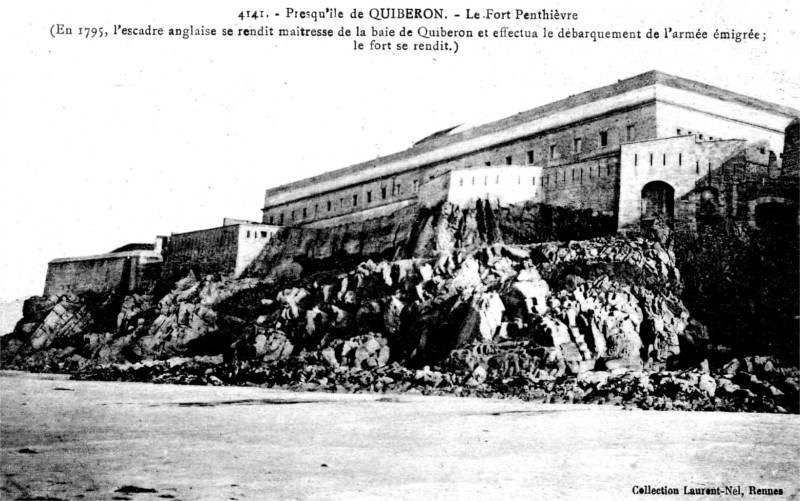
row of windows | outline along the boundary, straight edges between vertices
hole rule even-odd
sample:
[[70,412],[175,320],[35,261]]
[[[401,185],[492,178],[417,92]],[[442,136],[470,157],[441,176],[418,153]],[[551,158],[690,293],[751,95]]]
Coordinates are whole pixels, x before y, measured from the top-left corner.
[[[353,194],[348,197],[339,197],[338,202],[335,200],[326,200],[324,209],[328,212],[334,212],[338,209],[343,210],[349,206],[354,208],[359,206],[361,200],[358,194]],[[302,220],[307,219],[311,213],[311,206],[293,210],[288,214],[291,222],[297,220],[298,210]],[[391,197],[404,195],[404,187],[402,183],[395,183],[392,188]],[[385,200],[389,198],[387,186],[380,186],[380,199]],[[376,200],[372,191],[367,191],[365,203],[370,204]],[[419,190],[419,180],[412,180],[411,192],[416,194]],[[285,224],[284,213],[279,213],[276,224],[281,225]],[[316,218],[320,211],[320,203],[315,203],[313,207],[313,214]],[[275,215],[269,215],[269,224],[275,224]]]
[[[344,210],[347,203],[351,207],[358,207],[360,201],[358,194],[353,194],[349,200],[342,196],[337,200],[329,200],[325,202],[325,211],[334,212],[338,209]],[[636,124],[627,124],[625,131],[625,141],[632,141],[636,139]],[[574,137],[573,142],[573,153],[578,154],[582,152],[584,147],[584,137]],[[598,141],[601,148],[609,145],[609,130],[603,130],[598,133]],[[549,161],[559,159],[559,152],[558,145],[552,143],[547,151]],[[403,194],[403,185],[397,182],[392,189],[392,196],[399,196]],[[526,155],[527,164],[535,164],[535,150],[527,150]],[[300,209],[301,219],[305,221],[309,216],[311,207]],[[299,215],[296,209],[287,214],[290,221],[296,221]],[[380,196],[383,201],[388,198],[386,186],[381,186],[380,191]],[[373,203],[374,198],[372,191],[366,191],[366,204]],[[285,224],[284,213],[279,213],[277,218],[277,224],[281,225]],[[513,165],[513,158],[510,154],[504,158],[506,165]],[[313,209],[313,215],[318,216],[320,209],[319,204],[314,204]],[[418,191],[418,181],[414,179],[412,187],[413,194]],[[275,215],[269,215],[269,224],[276,224],[276,219]],[[492,166],[492,161],[485,161],[484,166]],[[610,175],[610,168],[607,175]],[[541,184],[544,184],[544,177]],[[467,168],[472,166],[467,164]]]
[[[573,140],[573,154],[578,154],[583,152],[584,144],[584,137],[575,137]],[[607,147],[609,144],[609,130],[599,131],[598,140],[600,147]],[[550,144],[548,152],[548,160],[555,160],[559,158],[559,150],[557,144]],[[630,124],[626,126],[626,141],[633,141],[636,137],[636,131],[635,124]],[[526,153],[526,159],[528,164],[534,164],[535,160],[535,150],[528,150]],[[513,156],[505,156],[505,165],[513,165]],[[492,161],[486,161],[484,166],[492,166]],[[471,167],[469,164],[467,168]]]
[[[269,238],[268,232],[264,231],[252,231],[248,230],[247,232],[246,230],[246,238],[255,238],[255,239],[264,238]],[[251,233],[252,233],[252,237],[251,237]]]
[[[694,132],[690,130],[685,133],[687,135],[695,135],[700,140],[704,140],[704,134],[702,133]],[[679,136],[684,134],[684,133],[683,129],[679,128],[676,129],[676,134]],[[714,140],[714,136],[710,136],[709,135],[708,140]]]
[[[609,145],[609,140],[608,131],[604,130],[599,132],[598,140],[600,147],[605,147]],[[573,140],[573,153],[577,154],[583,151],[583,137],[575,137]],[[626,141],[633,141],[635,138],[635,124],[630,124],[626,126]],[[550,158],[554,160],[556,153],[556,145],[551,145],[550,154]]]

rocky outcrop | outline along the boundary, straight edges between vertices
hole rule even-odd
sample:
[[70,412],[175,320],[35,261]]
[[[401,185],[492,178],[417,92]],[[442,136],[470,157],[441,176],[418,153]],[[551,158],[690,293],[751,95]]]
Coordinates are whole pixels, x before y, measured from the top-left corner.
[[281,230],[253,263],[247,272],[249,276],[299,277],[299,270],[307,266],[318,268],[333,264],[332,260],[341,260],[350,257],[356,260],[367,257],[378,258],[391,258],[399,254],[399,250],[405,246],[415,221],[416,211],[414,207],[406,207],[389,216],[322,229],[290,227]]
[[[125,298],[116,319],[116,330],[111,337],[95,335],[84,347],[88,354],[108,361],[121,358],[131,360],[217,354],[272,363],[308,351],[327,352],[327,359],[341,364],[348,359],[352,342],[362,344],[356,365],[378,367],[392,359],[414,367],[436,364],[454,365],[447,360],[452,352],[475,343],[491,345],[503,342],[518,357],[520,341],[546,350],[538,355],[539,368],[554,374],[577,373],[608,366],[636,369],[658,366],[680,355],[680,340],[690,322],[689,314],[672,292],[680,281],[671,255],[659,242],[641,239],[606,238],[563,244],[550,243],[515,246],[499,244],[470,251],[440,252],[437,257],[361,263],[348,273],[314,275],[285,282],[290,288],[253,278],[240,280],[205,278],[201,280],[190,274],[160,299],[133,295]],[[45,348],[54,331],[84,332],[86,325],[68,320],[84,310],[78,301],[53,307],[31,338],[33,349]],[[239,312],[225,312],[225,303],[236,295]],[[252,289],[260,291],[247,302],[237,296]]]
[[467,249],[500,243],[511,244],[527,244],[539,242],[593,238],[611,234],[617,230],[613,216],[594,211],[530,203],[522,204],[498,205],[486,200],[477,200],[474,206],[459,207],[446,202],[430,209],[421,209],[413,226],[405,250],[405,255],[421,257],[444,251],[448,252],[457,249]]
[[154,309],[155,317],[150,325],[145,324],[137,328],[135,332],[136,341],[132,349],[140,358],[161,358],[189,353],[194,354],[206,354],[218,348],[214,341],[219,331],[219,316],[214,307],[241,291],[255,287],[259,282],[255,279],[234,280],[230,279],[215,279],[211,276],[199,280],[191,273],[176,283],[174,289],[159,300]]
[[616,224],[613,216],[590,210],[557,207],[541,204],[497,205],[487,200],[477,200],[474,206],[461,207],[445,202],[432,208],[405,207],[388,216],[321,229],[302,227],[291,227],[283,229],[264,250],[247,271],[248,276],[299,277],[304,268],[318,269],[370,259],[422,258],[456,250],[469,250],[492,244],[526,244],[558,240],[587,239],[615,233]]
[[617,402],[649,408],[723,409],[737,408],[796,412],[796,371],[778,369],[778,361],[740,361],[722,371],[720,351],[714,351],[702,323],[693,318],[680,300],[681,278],[667,239],[608,237],[589,240],[518,245],[500,244],[438,252],[429,257],[359,262],[350,268],[301,269],[291,276],[239,279],[186,276],[160,298],[132,295],[124,298],[108,331],[91,321],[92,307],[79,297],[32,300],[14,338],[3,341],[3,366],[77,372],[89,377],[215,384],[252,383],[331,391],[389,391],[518,396],[522,398],[582,402]]
[[17,326],[16,331],[30,335],[30,346],[35,350],[45,349],[55,345],[63,345],[74,344],[74,338],[81,335],[93,322],[91,312],[75,295],[64,295],[47,298],[39,297],[31,298],[25,302],[23,312],[24,317]]

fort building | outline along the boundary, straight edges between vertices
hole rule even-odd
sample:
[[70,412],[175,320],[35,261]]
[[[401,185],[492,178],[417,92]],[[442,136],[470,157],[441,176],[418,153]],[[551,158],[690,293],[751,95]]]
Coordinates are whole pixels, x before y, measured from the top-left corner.
[[163,272],[164,276],[172,278],[181,276],[191,270],[200,275],[211,273],[218,273],[239,277],[272,239],[280,227],[244,220],[225,218],[221,227],[172,234],[169,238],[164,257]]
[[166,237],[157,237],[154,244],[135,243],[126,245],[104,254],[79,257],[71,257],[55,259],[49,262],[43,296],[70,294],[77,294],[85,292],[118,292],[125,293],[147,288],[160,278],[162,258],[162,250]]
[[[386,216],[409,206],[427,207],[445,201],[467,205],[477,198],[495,199],[500,203],[533,202],[595,211],[616,217],[618,231],[639,225],[642,220],[658,216],[672,219],[695,214],[701,187],[713,180],[716,172],[732,161],[738,165],[738,176],[748,180],[755,172],[769,180],[782,176],[782,159],[787,129],[800,111],[655,70],[496,121],[472,128],[452,127],[423,138],[407,150],[266,190],[262,222],[269,225],[323,228],[365,221]],[[738,201],[730,205],[747,212],[749,205]],[[796,157],[796,140],[788,146]],[[790,159],[786,168],[798,169]]]
[[[225,218],[222,226],[160,237],[155,244],[132,244],[98,256],[56,259],[49,263],[44,295],[114,290],[128,292],[148,287],[160,276],[170,281],[191,270],[200,275],[212,273],[241,277],[265,251],[313,245],[312,257],[329,257],[341,248],[346,253],[380,251],[388,241],[395,246],[409,239],[415,215],[445,202],[466,208],[481,199],[500,205],[540,204],[583,211],[610,223],[608,231],[633,231],[658,219],[667,221],[674,229],[691,234],[701,225],[725,218],[753,228],[797,227],[800,189],[800,122],[797,110],[664,73],[652,71],[476,127],[450,127],[423,138],[407,150],[266,190],[261,223]],[[281,246],[268,247],[282,229]]]

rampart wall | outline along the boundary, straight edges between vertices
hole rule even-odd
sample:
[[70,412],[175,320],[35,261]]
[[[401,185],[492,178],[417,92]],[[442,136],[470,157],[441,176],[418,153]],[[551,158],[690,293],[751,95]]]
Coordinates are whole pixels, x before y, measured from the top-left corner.
[[332,225],[339,225],[356,221],[362,212],[389,206],[397,206],[399,202],[416,200],[420,182],[419,171],[411,171],[384,178],[377,178],[361,184],[356,184],[339,190],[319,194],[275,207],[271,207],[263,211],[262,223],[281,226],[298,226],[325,220],[333,220]]
[[276,235],[270,246],[266,246],[245,272],[245,275],[256,275],[269,273],[274,267],[288,261],[306,262],[308,260],[323,260],[335,257],[358,256],[380,256],[391,257],[408,242],[418,212],[417,206],[413,205],[398,210],[391,215],[324,228],[294,227],[283,228]]
[[[267,199],[262,219],[263,223],[287,226],[311,225],[315,227],[346,224],[365,220],[363,214],[404,201],[413,202],[420,198],[423,206],[431,206],[432,190],[420,195],[423,185],[436,181],[450,171],[521,166],[536,166],[551,174],[551,181],[543,186],[545,199],[552,190],[551,201],[557,205],[573,207],[586,207],[593,205],[604,211],[613,210],[611,201],[615,196],[613,180],[607,178],[612,174],[598,172],[603,166],[608,170],[608,158],[617,154],[622,143],[656,137],[656,102],[635,103],[624,108],[581,117],[575,121],[540,131],[534,135],[462,154],[437,162],[419,167],[385,178],[380,177],[359,183],[355,177],[353,184],[341,189],[324,191],[324,183],[320,184],[320,191],[304,198],[272,206]],[[584,177],[571,177],[576,163],[583,165]],[[590,197],[585,203],[574,197],[581,193]],[[556,173],[561,180],[556,182]]]
[[120,257],[108,258],[86,259],[78,261],[49,262],[44,292],[44,296],[59,295],[70,293],[75,294],[88,291],[104,291],[115,290],[127,281],[127,273],[130,268],[129,257]]
[[149,256],[139,252],[124,252],[87,257],[59,259],[49,262],[43,295],[47,296],[91,292],[110,292],[114,291],[127,292],[146,289],[155,283],[161,271],[161,258],[156,256]]
[[169,279],[175,279],[192,269],[201,274],[217,272],[223,274],[231,274],[235,272],[239,232],[239,227],[234,225],[171,235],[165,251],[163,274]]
[[427,202],[424,206],[431,207],[443,201],[447,201],[454,205],[462,207],[474,205],[477,200],[489,200],[496,205],[507,204],[518,204],[528,201],[536,203],[543,201],[544,195],[541,181],[542,177],[542,168],[537,166],[515,166],[473,168],[451,171],[441,177],[442,184],[437,183],[431,191],[443,193],[439,200],[435,196],[427,197],[420,197],[421,201],[425,198]]
[[610,215],[616,214],[617,202],[619,195],[619,159],[617,155],[613,155],[562,166],[545,169],[543,174],[544,190],[544,203],[559,207],[566,207],[576,209],[592,209]]

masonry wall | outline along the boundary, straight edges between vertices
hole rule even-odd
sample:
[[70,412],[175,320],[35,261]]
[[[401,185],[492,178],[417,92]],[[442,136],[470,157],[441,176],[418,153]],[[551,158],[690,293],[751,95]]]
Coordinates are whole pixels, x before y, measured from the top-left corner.
[[194,270],[202,275],[211,273],[232,274],[236,268],[239,226],[233,225],[185,233],[174,234],[170,237],[164,258],[164,276],[169,280],[176,279],[190,270]]
[[[800,178],[776,175],[777,169],[762,152],[763,148],[756,143],[738,151],[718,168],[711,171],[701,179],[697,181],[695,190],[682,197],[681,202],[686,208],[686,219],[693,222],[689,229],[697,229],[698,225],[717,223],[716,217],[723,217],[734,220],[746,226],[757,227],[756,214],[757,208],[763,204],[780,204],[790,213],[795,214],[790,218],[796,221],[798,217],[797,207],[800,196]],[[704,196],[713,202],[714,211],[709,212],[710,205],[703,206]]]
[[[434,176],[455,169],[490,166],[519,165],[527,165],[532,164],[544,167],[551,167],[583,161],[598,156],[610,154],[618,150],[621,144],[656,137],[655,102],[597,117],[593,117],[561,127],[548,130],[533,136],[473,153],[427,168],[426,176]],[[606,146],[601,145],[601,132],[606,132]],[[576,150],[575,139],[581,139],[580,150]],[[529,158],[529,151],[533,156]]]
[[378,219],[391,216],[401,210],[416,206],[418,198],[408,198],[374,207],[366,208],[363,210],[337,216],[327,219],[316,221],[302,225],[302,227],[311,228],[322,228],[342,226],[347,224],[362,223],[374,219]]
[[629,144],[622,147],[620,162],[620,191],[618,229],[638,226],[641,214],[641,190],[649,183],[655,181],[665,182],[674,189],[676,202],[675,209],[677,216],[681,209],[678,199],[696,188],[697,182],[715,171],[736,154],[745,148],[745,142],[736,140],[722,141],[699,141],[693,136],[681,136]]
[[101,292],[117,290],[127,279],[127,274],[130,267],[129,258],[121,257],[117,258],[103,258],[49,263],[46,279],[44,292],[44,296],[59,295],[70,293],[75,294],[88,291]]
[[421,184],[417,202],[419,208],[428,208],[436,206],[447,200],[450,192],[451,177],[451,173],[445,172],[436,176],[432,176]]
[[127,292],[145,290],[154,284],[160,275],[161,267],[161,260],[160,256],[137,252],[125,252],[127,253],[112,254],[70,259],[60,259],[49,262],[44,291],[44,296],[96,292],[101,293],[114,291]]
[[238,277],[242,274],[253,261],[272,240],[280,229],[278,226],[270,226],[254,224],[239,224],[238,229],[237,250],[236,261],[234,268],[234,275]]
[[739,104],[677,89],[666,87],[657,89],[659,101],[657,107],[658,137],[664,138],[680,135],[694,135],[703,140],[745,139],[750,142],[765,141],[769,143],[768,148],[778,156],[783,150],[784,130],[791,117],[772,112],[756,109]]
[[544,191],[544,203],[555,206],[577,209],[592,209],[610,215],[616,214],[617,208],[619,181],[619,158],[617,154],[545,169],[542,175],[542,179]]
[[417,214],[417,209],[415,205],[397,210],[394,214],[362,221],[321,228],[301,227],[284,228],[279,231],[270,245],[266,246],[245,272],[245,276],[250,275],[262,275],[274,272],[281,263],[289,261],[304,263],[332,258],[341,258],[350,256],[373,257],[391,257],[404,248],[409,239]]
[[[291,226],[303,226],[311,224],[315,227],[325,227],[328,220],[333,225],[364,221],[362,214],[372,212],[378,217],[387,215],[374,210],[380,207],[403,207],[398,202],[413,202],[417,200],[421,187],[454,170],[484,169],[488,167],[499,167],[535,165],[550,170],[577,163],[584,163],[585,175],[582,186],[578,177],[573,183],[570,173],[568,180],[556,185],[554,178],[549,189],[554,189],[553,203],[566,206],[585,207],[589,204],[601,204],[601,210],[611,210],[609,200],[615,195],[609,179],[588,183],[591,167],[593,174],[605,158],[613,157],[623,143],[656,137],[655,102],[650,102],[584,119],[540,132],[532,136],[468,153],[443,161],[417,168],[386,178],[380,178],[338,190],[330,191],[280,205],[264,207],[262,222],[268,224]],[[577,202],[580,192],[594,197],[586,203]],[[592,184],[605,191],[601,194],[591,191]]]
[[376,179],[366,183],[354,185],[343,189],[320,194],[274,207],[264,208],[262,219],[262,223],[283,226],[301,226],[318,221],[335,219],[334,225],[345,224],[356,220],[345,216],[357,215],[362,212],[388,206],[398,206],[399,202],[415,200],[420,186],[420,171],[410,171],[389,177]]
[[543,168],[535,166],[506,166],[504,167],[485,167],[451,171],[445,177],[448,181],[445,187],[446,201],[461,207],[473,205],[478,199],[487,200],[499,205],[512,204],[518,204],[526,202],[538,203],[544,200],[544,191],[541,181]]

